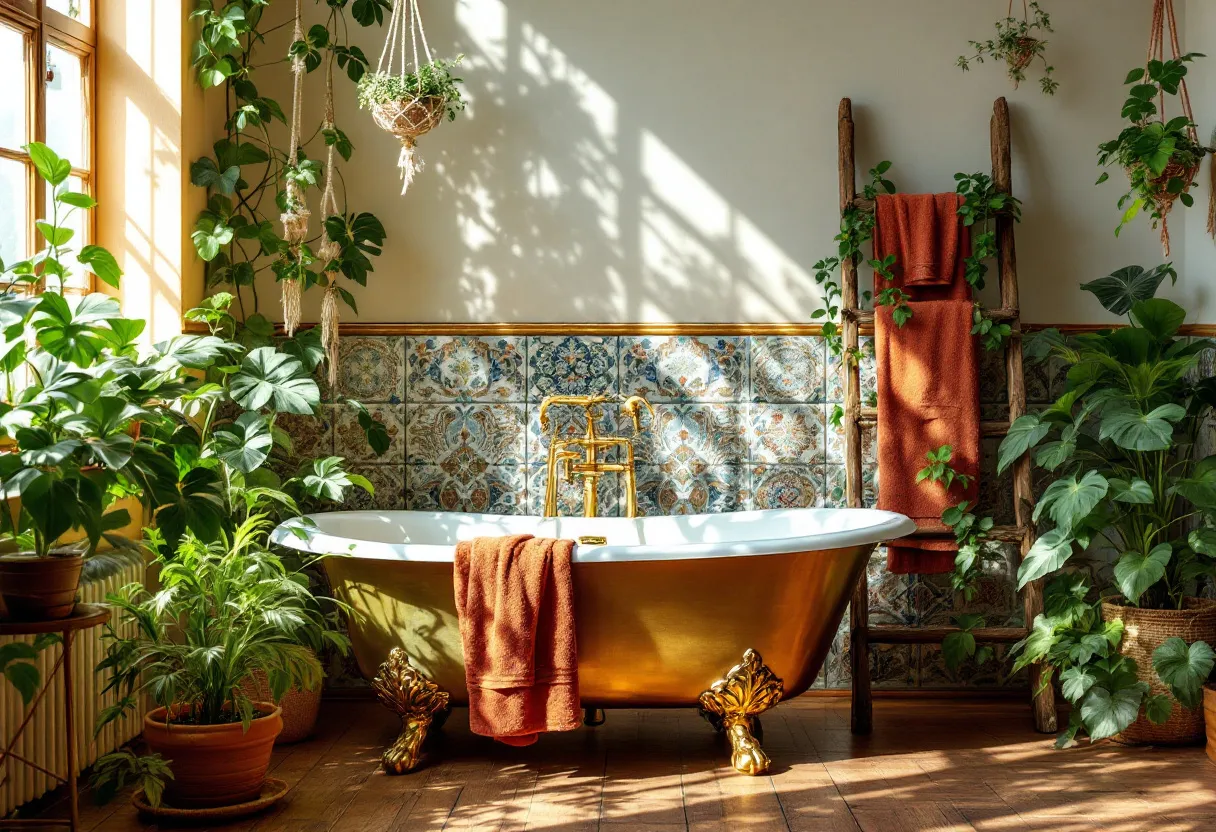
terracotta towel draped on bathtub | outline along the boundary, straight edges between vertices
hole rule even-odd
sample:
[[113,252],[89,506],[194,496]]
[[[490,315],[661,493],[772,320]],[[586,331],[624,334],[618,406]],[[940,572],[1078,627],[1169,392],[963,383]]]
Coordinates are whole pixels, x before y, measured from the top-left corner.
[[[891,284],[875,276],[875,293],[892,284],[910,294],[913,317],[901,328],[894,325],[890,306],[876,308],[875,333],[878,410],[878,507],[908,515],[922,527],[945,529],[939,520],[944,509],[966,499],[974,506],[978,490],[980,440],[978,355],[972,327],[972,294],[964,276],[964,260],[971,252],[970,235],[956,214],[961,198],[955,194],[879,196],[876,203],[875,258],[897,255]],[[940,539],[906,539],[888,546],[888,568],[893,574],[952,572],[957,548],[952,538]],[[916,482],[917,473],[926,466],[925,453],[947,444],[953,446],[952,468],[973,478],[969,488],[954,487],[948,495],[940,483]]]
[[539,732],[571,730],[581,725],[571,563],[574,541],[519,535],[499,537],[482,537],[456,545],[454,586],[468,690],[470,730],[517,747],[536,742]]

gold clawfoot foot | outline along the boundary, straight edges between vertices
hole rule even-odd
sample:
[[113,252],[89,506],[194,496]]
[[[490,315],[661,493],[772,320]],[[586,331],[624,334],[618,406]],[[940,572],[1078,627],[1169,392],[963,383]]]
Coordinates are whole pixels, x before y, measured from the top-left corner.
[[403,730],[392,746],[383,753],[382,761],[387,774],[404,774],[416,768],[421,760],[421,748],[437,712],[443,712],[449,705],[449,694],[427,678],[411,665],[405,650],[393,647],[387,660],[381,664],[372,684],[381,702],[400,716]]
[[747,649],[741,663],[732,668],[723,679],[713,683],[699,698],[700,712],[716,730],[725,731],[732,747],[732,764],[739,773],[753,776],[767,773],[770,767],[770,760],[755,735],[758,731],[758,715],[777,704],[783,692],[783,682],[766,666],[756,651]]

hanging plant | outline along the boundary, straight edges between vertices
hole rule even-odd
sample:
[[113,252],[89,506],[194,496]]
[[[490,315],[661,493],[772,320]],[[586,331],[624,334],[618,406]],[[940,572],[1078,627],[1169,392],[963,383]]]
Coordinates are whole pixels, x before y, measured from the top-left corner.
[[986,41],[969,41],[970,45],[976,52],[971,56],[961,55],[956,62],[963,71],[968,71],[972,62],[982,64],[986,58],[1005,62],[1008,76],[1011,80],[1015,89],[1026,79],[1026,71],[1037,58],[1043,65],[1043,75],[1038,81],[1043,94],[1053,95],[1058,88],[1058,82],[1051,76],[1055,69],[1047,61],[1045,56],[1047,44],[1039,35],[1052,32],[1049,15],[1035,1],[1028,4],[1023,0],[1023,19],[1013,17],[1012,0],[1010,1],[1006,19],[996,22],[997,36]]
[[[375,73],[366,74],[358,84],[359,107],[369,110],[378,126],[395,136],[403,144],[398,163],[403,184],[401,194],[405,194],[414,177],[423,168],[416,152],[416,140],[439,125],[444,119],[453,120],[465,106],[459,86],[462,81],[451,72],[462,61],[463,54],[451,60],[434,59],[429,49],[416,0],[395,0],[386,41]],[[399,52],[400,72],[394,73],[392,68]],[[412,56],[412,64],[407,57],[407,39]],[[419,44],[426,61],[420,62]]]
[[[1116,164],[1124,169],[1130,184],[1129,190],[1117,201],[1124,213],[1115,231],[1116,235],[1141,212],[1148,212],[1154,228],[1160,226],[1163,253],[1169,257],[1170,247],[1167,218],[1176,200],[1189,208],[1195,201],[1188,191],[1193,186],[1204,155],[1210,151],[1199,143],[1185,82],[1187,64],[1202,55],[1198,53],[1178,54],[1178,38],[1171,0],[1158,0],[1154,12],[1154,22],[1147,65],[1131,70],[1124,83],[1131,86],[1121,114],[1129,123],[1114,140],[1099,145],[1098,161],[1101,166]],[[1183,114],[1165,121],[1166,95],[1179,97]],[[1169,20],[1174,58],[1163,61],[1165,19]],[[1097,181],[1099,185],[1110,177],[1104,171]]]

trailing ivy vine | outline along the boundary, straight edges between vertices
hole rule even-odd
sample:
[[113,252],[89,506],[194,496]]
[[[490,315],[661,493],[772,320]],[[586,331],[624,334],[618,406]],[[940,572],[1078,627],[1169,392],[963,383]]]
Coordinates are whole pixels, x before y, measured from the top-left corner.
[[[350,42],[349,17],[360,27],[381,26],[391,8],[388,0],[314,0],[328,9],[325,23],[316,23],[282,55],[267,58],[260,53],[268,35],[291,22],[268,26],[263,21],[271,0],[200,0],[191,17],[200,21],[200,33],[193,46],[192,61],[203,90],[222,90],[225,103],[224,136],[214,143],[212,155],[195,160],[190,167],[191,183],[207,189],[207,207],[195,220],[192,238],[199,256],[206,262],[207,288],[231,287],[242,322],[242,337],[248,341],[268,340],[274,329],[262,313],[255,279],[268,270],[279,280],[299,279],[303,289],[321,283],[323,266],[313,248],[323,227],[341,248],[335,260],[342,276],[363,286],[385,239],[384,227],[372,213],[348,211],[320,219],[312,236],[296,252],[286,245],[275,224],[278,214],[287,209],[287,182],[294,182],[303,194],[321,185],[322,165],[302,149],[319,140],[349,162],[355,147],[338,125],[326,130],[320,125],[302,138],[299,163],[291,166],[282,143],[272,135],[273,122],[287,123],[282,105],[260,92],[254,78],[264,69],[288,72],[290,59],[300,57],[309,73],[325,66],[332,73],[334,64],[353,82],[358,82],[368,70],[368,60],[360,48]],[[339,295],[354,310],[354,296],[344,288]]]

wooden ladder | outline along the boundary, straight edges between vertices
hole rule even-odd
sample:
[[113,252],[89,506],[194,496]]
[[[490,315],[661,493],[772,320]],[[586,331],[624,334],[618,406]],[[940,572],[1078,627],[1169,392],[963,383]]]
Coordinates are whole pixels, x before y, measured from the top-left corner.
[[[871,644],[939,644],[958,627],[870,626],[868,622],[868,580],[864,570],[853,593],[850,609],[852,692],[851,731],[864,735],[872,730],[872,697],[869,660]],[[1005,346],[1008,393],[1008,420],[981,422],[983,436],[1004,436],[1010,424],[1025,413],[1026,406],[1013,217],[1001,217],[996,220],[1001,308],[984,311],[990,318],[1008,323],[1013,331]],[[862,408],[859,363],[847,360],[842,363],[845,376],[844,429],[846,450],[847,506],[863,506],[861,425],[878,423],[877,408]],[[991,540],[1020,543],[1018,565],[1035,541],[1031,516],[1034,499],[1029,456],[1023,456],[1013,467],[1015,526],[995,526],[989,534]],[[856,197],[854,127],[850,98],[840,101],[838,118],[840,207],[874,211],[874,202]],[[874,312],[860,308],[856,256],[842,262],[841,284],[844,347],[847,355],[858,348],[861,327],[873,328]],[[1008,103],[1004,97],[996,99],[990,127],[993,182],[998,192],[1011,193],[1011,145]],[[1027,627],[980,627],[971,631],[979,643],[1013,643],[1026,637],[1035,617],[1043,611],[1042,581],[1029,583],[1020,593]],[[1035,728],[1043,733],[1057,731],[1054,691],[1050,685],[1042,686],[1039,666],[1031,665],[1030,674]],[[954,537],[948,528],[941,524],[919,528],[915,537]]]

